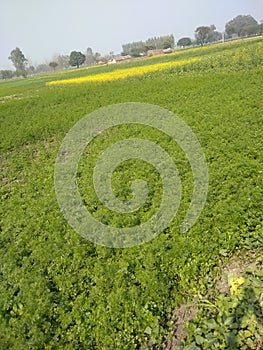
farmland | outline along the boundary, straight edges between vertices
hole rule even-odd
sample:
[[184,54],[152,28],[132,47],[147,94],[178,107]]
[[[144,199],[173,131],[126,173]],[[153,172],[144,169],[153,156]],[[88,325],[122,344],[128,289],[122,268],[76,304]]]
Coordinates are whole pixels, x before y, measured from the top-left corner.
[[[263,236],[262,219],[263,197],[263,148],[262,141],[263,119],[263,38],[257,38],[230,43],[182,50],[175,53],[121,64],[78,69],[21,79],[0,82],[1,156],[2,181],[1,192],[2,204],[0,246],[0,349],[167,349],[175,334],[174,312],[180,305],[209,299],[217,312],[200,308],[196,318],[188,327],[189,336],[184,345],[185,349],[206,349],[227,348],[231,342],[244,349],[260,347],[263,334],[260,312],[262,305],[262,263]],[[54,166],[60,145],[67,132],[84,116],[106,106],[127,102],[137,102],[153,104],[168,109],[190,126],[201,144],[209,170],[209,190],[205,206],[196,224],[186,233],[180,232],[180,225],[191,200],[193,189],[193,180],[188,160],[176,143],[166,135],[149,127],[137,125],[121,125],[101,133],[88,146],[80,161],[78,172],[78,185],[86,207],[99,220],[111,226],[131,226],[147,221],[160,203],[161,181],[158,173],[149,165],[137,160],[128,161],[115,170],[112,186],[120,199],[130,199],[129,182],[138,177],[147,180],[150,194],[146,204],[134,214],[116,215],[100,203],[92,186],[92,170],[100,153],[115,142],[136,136],[149,139],[165,149],[177,165],[183,187],[182,201],[176,217],[158,237],[142,245],[124,249],[104,247],[93,243],[83,238],[69,226],[60,211],[54,190]],[[216,289],[223,267],[236,257],[251,262],[250,271],[236,286],[230,281],[231,290],[224,299]],[[247,301],[243,307],[253,311],[253,329],[246,324],[230,318],[232,308],[236,308],[242,298]],[[235,318],[239,319],[244,316],[240,311]],[[252,294],[255,302],[248,304]],[[250,297],[244,294],[249,289]],[[224,329],[226,337],[219,330]]]

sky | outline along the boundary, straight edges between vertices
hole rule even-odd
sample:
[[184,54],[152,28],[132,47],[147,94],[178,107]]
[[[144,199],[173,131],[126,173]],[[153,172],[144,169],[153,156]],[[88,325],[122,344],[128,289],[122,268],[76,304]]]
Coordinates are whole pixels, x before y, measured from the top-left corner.
[[2,14],[0,24],[0,69],[9,69],[14,68],[8,58],[12,49],[19,47],[32,65],[50,62],[55,54],[70,54],[71,51],[76,50],[85,53],[87,48],[91,47],[94,52],[99,52],[104,55],[112,51],[116,54],[122,52],[122,44],[135,41],[145,40],[150,37],[164,35],[173,34],[177,40],[185,36],[194,37],[194,31],[198,26],[214,24],[218,31],[223,31],[226,23],[238,15],[251,15],[258,21],[263,20],[263,0],[150,0],[24,0],[0,0],[0,13]]

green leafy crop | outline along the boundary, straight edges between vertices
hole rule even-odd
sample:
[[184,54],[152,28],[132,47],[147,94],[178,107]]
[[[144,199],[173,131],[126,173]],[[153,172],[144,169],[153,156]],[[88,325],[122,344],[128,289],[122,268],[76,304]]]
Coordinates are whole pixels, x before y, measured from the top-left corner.
[[[1,185],[0,252],[0,349],[8,350],[67,349],[98,349],[102,350],[165,349],[174,333],[172,315],[180,304],[191,301],[199,295],[205,296],[215,285],[220,268],[230,257],[243,250],[262,252],[263,244],[262,216],[263,198],[263,154],[262,141],[263,119],[263,63],[262,37],[255,40],[239,41],[231,45],[185,50],[173,55],[127,63],[127,67],[182,58],[203,57],[203,65],[195,65],[182,69],[172,69],[145,76],[101,84],[91,83],[75,86],[45,86],[46,82],[53,80],[56,73],[0,83],[1,157],[2,180]],[[176,143],[160,132],[150,128],[134,126],[130,129],[125,126],[113,128],[97,136],[84,152],[79,165],[77,180],[82,197],[88,209],[101,220],[116,227],[147,221],[159,204],[162,193],[162,182],[153,168],[140,161],[129,161],[117,167],[113,175],[112,187],[117,198],[128,199],[131,194],[129,184],[136,178],[147,180],[149,187],[149,196],[144,206],[138,211],[123,218],[109,210],[99,202],[92,186],[92,168],[99,154],[113,142],[133,136],[145,138],[157,143],[168,152],[177,165],[183,187],[182,201],[176,217],[160,235],[146,244],[128,249],[112,249],[96,245],[83,238],[71,229],[59,209],[54,188],[54,167],[60,144],[71,127],[84,116],[104,106],[125,102],[143,102],[157,105],[170,110],[190,126],[202,146],[209,170],[209,192],[205,206],[196,224],[186,233],[181,232],[180,225],[192,199],[193,179],[188,159]],[[199,310],[197,317],[189,326],[188,349],[223,349],[219,344],[252,348],[251,341],[259,345],[262,331],[259,305],[262,275],[261,271],[246,273],[237,294],[207,298],[213,306]],[[63,79],[88,72],[61,72]],[[97,72],[117,69],[113,66],[96,68]]]

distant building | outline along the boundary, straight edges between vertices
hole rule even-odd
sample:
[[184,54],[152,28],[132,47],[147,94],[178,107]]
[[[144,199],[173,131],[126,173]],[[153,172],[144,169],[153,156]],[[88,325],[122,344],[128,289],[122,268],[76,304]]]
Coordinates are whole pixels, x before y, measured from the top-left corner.
[[111,63],[109,64],[114,63],[128,62],[133,58],[130,55],[127,55],[123,56],[117,56],[111,59],[108,63]]
[[166,48],[168,49],[164,49],[163,52],[165,54],[169,54],[173,52],[172,48]]
[[164,53],[162,49],[156,49],[154,50],[148,50],[147,52],[147,56],[149,57],[153,56],[162,55]]

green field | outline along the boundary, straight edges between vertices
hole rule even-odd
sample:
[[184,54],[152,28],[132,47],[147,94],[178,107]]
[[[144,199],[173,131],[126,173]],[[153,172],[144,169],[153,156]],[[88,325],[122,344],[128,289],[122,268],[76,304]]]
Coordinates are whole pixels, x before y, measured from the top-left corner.
[[[209,309],[200,307],[197,317],[188,327],[188,336],[183,349],[228,349],[232,348],[259,349],[263,338],[262,319],[263,296],[262,271],[263,229],[262,225],[263,193],[263,38],[259,38],[201,48],[180,51],[175,54],[126,63],[71,71],[0,82],[1,158],[2,180],[1,188],[0,281],[0,349],[77,349],[129,350],[136,349],[167,349],[175,336],[176,320],[173,312],[183,303],[197,303],[207,298],[215,306]],[[84,116],[102,107],[124,102],[140,102],[153,104],[168,109],[188,124],[199,140],[204,152],[209,170],[209,190],[205,206],[196,224],[186,233],[181,233],[180,225],[190,203],[193,190],[191,169],[186,157],[175,142],[159,131],[143,126],[119,126],[102,133],[87,147],[79,165],[78,184],[85,204],[95,217],[105,223],[116,227],[131,226],[147,221],[160,203],[161,182],[157,172],[148,165],[136,160],[126,162],[115,170],[112,187],[119,199],[130,199],[129,183],[137,176],[148,181],[150,194],[144,207],[134,214],[116,215],[100,203],[92,186],[92,170],[99,154],[116,141],[134,137],[142,137],[157,143],[168,152],[177,164],[183,187],[182,201],[177,216],[168,228],[152,241],[129,249],[115,249],[99,246],[83,238],[70,227],[59,210],[54,187],[54,167],[60,144],[71,127]],[[75,78],[89,74],[98,74],[145,65],[189,59],[189,64],[135,77],[108,82],[50,86],[45,83],[59,79]],[[246,276],[245,289],[238,294],[223,296],[215,288],[222,275],[221,269],[234,256],[254,262]],[[232,311],[241,299],[246,301],[233,319]],[[237,322],[246,312],[253,317],[253,322]],[[190,63],[193,57],[199,57],[201,62]],[[253,294],[253,298],[244,296],[247,289]],[[217,324],[203,323],[207,319]]]

